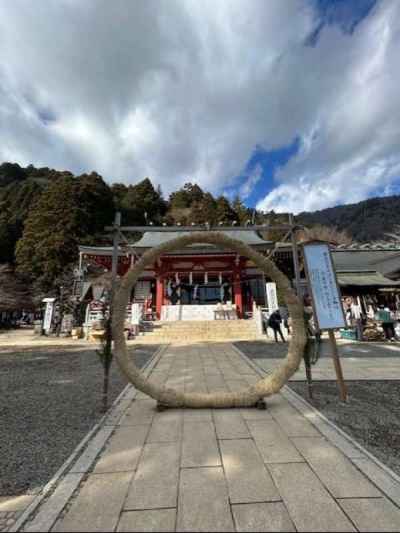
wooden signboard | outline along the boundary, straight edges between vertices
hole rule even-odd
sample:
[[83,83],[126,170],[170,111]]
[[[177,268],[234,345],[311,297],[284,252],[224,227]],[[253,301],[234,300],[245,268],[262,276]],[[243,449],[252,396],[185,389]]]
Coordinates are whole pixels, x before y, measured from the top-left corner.
[[303,249],[305,268],[311,293],[314,313],[314,318],[320,330],[327,330],[331,344],[334,364],[340,392],[340,397],[342,401],[346,401],[347,397],[347,390],[345,385],[334,332],[335,329],[347,327],[342,305],[340,292],[328,242],[312,241],[303,245]]

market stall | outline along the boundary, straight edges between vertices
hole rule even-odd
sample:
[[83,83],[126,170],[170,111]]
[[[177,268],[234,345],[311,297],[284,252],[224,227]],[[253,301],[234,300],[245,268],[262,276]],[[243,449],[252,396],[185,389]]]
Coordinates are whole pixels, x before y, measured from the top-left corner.
[[[341,332],[342,337],[356,340],[382,340],[394,338],[400,338],[399,324],[400,320],[400,282],[391,280],[376,272],[365,272],[361,273],[337,273],[342,292],[344,309],[348,328]],[[392,324],[393,334],[389,336],[388,331],[386,324]]]

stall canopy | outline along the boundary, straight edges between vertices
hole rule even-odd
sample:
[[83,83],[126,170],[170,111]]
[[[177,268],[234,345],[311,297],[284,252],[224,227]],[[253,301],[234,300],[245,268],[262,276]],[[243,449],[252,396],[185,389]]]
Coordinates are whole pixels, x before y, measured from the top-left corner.
[[366,271],[362,272],[337,272],[338,281],[340,286],[379,287],[400,287],[400,281],[394,281],[386,277],[379,272],[373,271]]

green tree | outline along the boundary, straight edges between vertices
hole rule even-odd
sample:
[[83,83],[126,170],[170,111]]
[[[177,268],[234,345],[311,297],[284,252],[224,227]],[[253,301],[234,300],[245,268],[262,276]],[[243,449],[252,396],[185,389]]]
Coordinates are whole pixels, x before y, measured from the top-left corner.
[[16,182],[22,181],[26,178],[26,173],[24,169],[20,167],[17,163],[4,162],[0,166],[0,187],[3,187],[11,183]]
[[224,224],[228,224],[236,220],[237,222],[237,216],[235,212],[231,206],[228,200],[223,196],[219,196],[216,200],[216,215],[215,217],[218,223],[220,222]]
[[35,168],[32,164],[25,168],[20,167],[17,163],[11,163],[7,162],[0,165],[0,262],[14,262],[15,245],[22,235],[24,222],[27,217],[32,206],[49,183],[63,176],[73,176],[68,172],[62,172],[47,168],[49,167]]
[[14,259],[14,251],[15,245],[18,239],[18,234],[17,229],[14,224],[10,223],[11,214],[7,208],[0,203],[0,264],[5,263],[13,263]]
[[64,176],[49,184],[30,211],[25,223],[23,234],[16,247],[16,259],[19,272],[26,274],[43,288],[50,289],[55,279],[76,260],[78,251],[78,244],[93,240],[93,236],[102,231],[105,224],[111,223],[114,210],[113,200],[111,192],[100,176],[94,173],[76,178],[69,176]]
[[122,203],[124,198],[128,191],[128,187],[124,184],[120,183],[115,183],[111,185],[111,190],[116,208],[118,210],[122,212]]
[[239,196],[236,196],[232,204],[232,208],[234,211],[239,225],[245,225],[247,221],[251,216],[250,210],[242,201]]
[[0,263],[8,262],[9,263],[14,263],[14,256],[15,246],[18,240],[22,235],[24,221],[28,215],[31,206],[40,195],[43,188],[30,178],[24,181],[14,181],[7,186],[0,189]]
[[177,191],[172,193],[169,198],[169,204],[171,209],[181,209],[191,207],[195,203],[201,202],[203,200],[204,194],[203,190],[196,184],[188,182],[182,188]]
[[160,223],[162,218],[165,214],[166,210],[166,203],[162,197],[161,190],[156,190],[148,177],[134,185],[125,186],[121,184],[114,185],[112,189],[114,197],[116,208],[121,211],[123,225],[143,225],[150,221],[156,223]]
[[113,215],[115,210],[114,205],[113,196],[109,186],[104,181],[102,177],[93,171],[91,174],[83,174],[75,179],[75,194],[77,201],[78,214],[80,227],[81,229],[80,234],[88,240],[93,236],[104,232],[104,227],[113,220]]
[[213,196],[209,193],[205,193],[201,201],[195,202],[192,206],[190,216],[191,222],[196,224],[200,224],[208,222],[212,225],[216,225],[217,219],[216,202]]

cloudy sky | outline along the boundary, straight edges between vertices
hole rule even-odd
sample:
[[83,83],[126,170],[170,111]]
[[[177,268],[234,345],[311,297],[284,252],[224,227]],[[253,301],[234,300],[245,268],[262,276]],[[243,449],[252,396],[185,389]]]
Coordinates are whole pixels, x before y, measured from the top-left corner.
[[134,183],[148,176],[167,193],[190,180],[215,193],[239,194],[246,203],[264,210],[291,211],[313,210],[344,203],[356,202],[371,196],[400,193],[400,0],[112,0],[7,0],[0,3],[0,160],[71,170],[75,173],[97,170],[109,182]]

